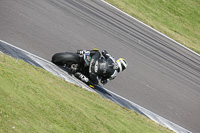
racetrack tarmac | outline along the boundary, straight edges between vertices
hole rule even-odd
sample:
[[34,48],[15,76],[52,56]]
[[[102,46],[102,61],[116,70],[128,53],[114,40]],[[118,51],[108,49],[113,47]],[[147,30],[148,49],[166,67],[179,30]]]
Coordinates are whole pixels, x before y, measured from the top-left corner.
[[123,57],[128,61],[129,65],[128,69],[118,75],[116,79],[108,83],[105,87],[106,88],[122,96],[181,126],[193,132],[200,132],[200,57],[192,53],[168,39],[118,11],[112,8],[99,0],[37,0],[33,1],[19,0],[1,0],[0,5],[0,39],[26,50],[36,55],[51,61],[52,55],[57,52],[74,51],[78,49],[90,49],[97,48],[101,50],[105,49],[116,58]]

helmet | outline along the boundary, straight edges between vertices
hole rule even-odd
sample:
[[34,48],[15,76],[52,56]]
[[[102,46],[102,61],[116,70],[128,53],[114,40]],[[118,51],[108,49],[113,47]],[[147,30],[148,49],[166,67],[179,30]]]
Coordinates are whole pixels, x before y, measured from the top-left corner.
[[122,58],[120,58],[117,60],[118,68],[118,72],[121,72],[127,68],[128,64],[126,60]]

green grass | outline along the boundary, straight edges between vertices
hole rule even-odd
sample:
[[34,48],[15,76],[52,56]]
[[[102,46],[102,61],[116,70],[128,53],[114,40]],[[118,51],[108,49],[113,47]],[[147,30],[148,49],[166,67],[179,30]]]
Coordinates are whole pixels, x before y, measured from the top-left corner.
[[61,79],[40,68],[32,66],[22,61],[0,53],[0,133],[7,132],[53,132],[57,133],[64,132],[62,133],[71,132],[131,132],[129,133],[138,132],[153,132],[151,133],[160,132],[171,132],[171,131],[159,125],[143,116],[138,114],[135,112],[121,107],[114,103],[103,98],[95,93],[90,92],[82,88],[80,88]]
[[197,52],[198,53],[200,53],[200,0],[105,0],[108,2],[122,10],[126,12],[132,16],[147,24],[177,41],[189,48]]

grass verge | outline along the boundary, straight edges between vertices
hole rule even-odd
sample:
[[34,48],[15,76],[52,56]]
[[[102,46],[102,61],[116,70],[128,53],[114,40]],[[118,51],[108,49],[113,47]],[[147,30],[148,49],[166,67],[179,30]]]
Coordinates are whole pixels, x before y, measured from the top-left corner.
[[161,126],[141,115],[140,115],[133,111],[121,107],[109,101],[94,93],[85,90],[67,82],[62,79],[52,75],[52,74],[40,68],[32,66],[22,61],[0,53],[0,132],[66,132],[137,132],[153,132],[151,133],[160,132],[173,132]]
[[184,45],[189,48],[200,54],[200,1],[198,0],[105,0],[108,2],[129,14],[134,17],[168,36]]

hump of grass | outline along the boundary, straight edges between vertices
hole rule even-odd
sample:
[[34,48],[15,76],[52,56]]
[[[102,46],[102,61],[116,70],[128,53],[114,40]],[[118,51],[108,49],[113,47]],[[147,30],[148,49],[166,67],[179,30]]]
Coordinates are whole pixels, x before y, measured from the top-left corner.
[[171,132],[171,131],[161,126],[141,115],[140,115],[133,111],[121,107],[105,99],[94,93],[85,90],[63,80],[40,68],[32,66],[20,60],[12,58],[6,55],[0,53],[0,132],[149,132]]

